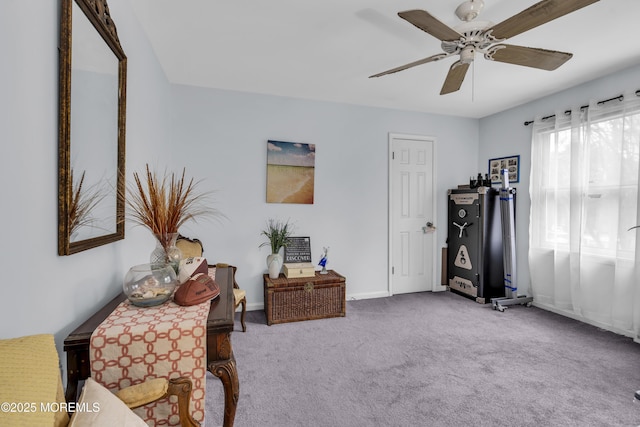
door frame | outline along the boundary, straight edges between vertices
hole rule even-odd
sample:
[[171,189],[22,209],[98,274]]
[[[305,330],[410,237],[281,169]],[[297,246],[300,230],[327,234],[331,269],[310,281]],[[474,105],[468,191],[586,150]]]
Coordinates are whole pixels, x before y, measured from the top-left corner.
[[394,133],[390,132],[388,136],[388,205],[388,264],[387,268],[388,274],[388,292],[389,296],[394,295],[393,290],[393,275],[392,271],[393,265],[393,223],[394,219],[392,206],[393,200],[393,178],[394,174],[393,161],[393,139],[407,139],[432,143],[433,150],[432,155],[432,186],[431,191],[433,195],[433,199],[431,216],[436,227],[436,229],[433,234],[432,251],[433,255],[432,282],[432,287],[431,291],[436,291],[441,290],[442,286],[437,279],[437,252],[437,212],[437,172],[436,168],[437,162],[437,138],[429,136],[399,133]]

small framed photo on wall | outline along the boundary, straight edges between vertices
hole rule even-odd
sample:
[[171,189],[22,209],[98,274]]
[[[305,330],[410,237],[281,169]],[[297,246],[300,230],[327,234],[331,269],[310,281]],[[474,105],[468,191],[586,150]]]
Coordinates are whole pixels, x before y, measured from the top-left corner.
[[520,155],[515,155],[513,156],[489,159],[488,166],[488,171],[490,178],[492,184],[500,184],[502,181],[501,170],[506,169],[508,170],[508,175],[509,183],[515,183],[519,182],[519,165]]

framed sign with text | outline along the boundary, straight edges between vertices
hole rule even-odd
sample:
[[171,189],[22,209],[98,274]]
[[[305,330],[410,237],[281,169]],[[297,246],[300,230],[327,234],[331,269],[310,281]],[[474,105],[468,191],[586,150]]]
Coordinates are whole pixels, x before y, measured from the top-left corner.
[[284,263],[308,263],[312,262],[310,244],[310,237],[290,237],[289,242],[284,249]]

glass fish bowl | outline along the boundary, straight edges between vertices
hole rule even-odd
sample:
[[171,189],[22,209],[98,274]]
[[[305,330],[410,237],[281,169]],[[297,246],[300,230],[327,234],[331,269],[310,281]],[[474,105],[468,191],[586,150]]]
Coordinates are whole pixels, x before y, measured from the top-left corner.
[[126,296],[132,304],[141,307],[149,307],[159,305],[170,299],[178,283],[177,277],[173,268],[169,265],[146,264],[142,264],[131,267],[125,276],[123,284],[123,289]]

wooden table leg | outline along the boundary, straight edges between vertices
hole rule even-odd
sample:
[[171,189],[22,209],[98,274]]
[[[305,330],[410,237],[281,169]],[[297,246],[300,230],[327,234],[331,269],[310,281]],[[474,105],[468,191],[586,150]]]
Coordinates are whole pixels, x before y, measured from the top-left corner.
[[88,349],[74,349],[66,349],[67,361],[67,385],[65,395],[66,402],[77,402],[79,395],[79,387],[90,375],[89,353]]
[[225,361],[214,362],[209,365],[210,372],[222,380],[225,398],[223,427],[233,427],[239,395],[239,384],[235,359],[232,354],[231,358]]
[[76,351],[67,351],[67,384],[65,398],[67,402],[77,402],[77,390],[79,379],[79,356]]

